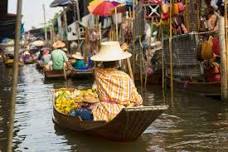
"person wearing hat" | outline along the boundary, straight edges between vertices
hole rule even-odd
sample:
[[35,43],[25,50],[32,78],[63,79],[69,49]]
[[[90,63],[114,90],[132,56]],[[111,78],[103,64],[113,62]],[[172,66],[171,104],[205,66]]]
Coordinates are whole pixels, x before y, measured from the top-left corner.
[[82,56],[80,52],[76,52],[76,53],[72,55],[72,58],[76,59],[75,63],[73,63],[73,67],[76,69],[84,69],[86,66],[84,61],[84,57]]
[[43,55],[41,58],[43,64],[46,65],[50,63],[51,59],[51,55],[49,53],[50,49],[48,47],[44,47],[43,49],[42,47]]
[[68,59],[65,52],[63,50],[64,46],[65,48],[65,43],[59,40],[57,41],[53,44],[53,47],[54,49],[51,54],[52,65],[52,69],[55,70],[63,70],[64,68],[65,63],[67,63]]
[[97,103],[93,105],[92,110],[93,116],[95,121],[98,120],[102,120],[109,121],[113,119],[124,107],[139,106],[142,104],[142,97],[138,93],[133,81],[128,74],[124,72],[117,69],[117,65],[119,60],[127,59],[127,58],[131,57],[131,54],[123,51],[118,41],[110,41],[108,42],[101,43],[101,47],[99,53],[91,57],[91,60],[98,62],[102,62],[103,66],[95,69],[95,81],[97,88],[97,93],[99,98],[101,102]]

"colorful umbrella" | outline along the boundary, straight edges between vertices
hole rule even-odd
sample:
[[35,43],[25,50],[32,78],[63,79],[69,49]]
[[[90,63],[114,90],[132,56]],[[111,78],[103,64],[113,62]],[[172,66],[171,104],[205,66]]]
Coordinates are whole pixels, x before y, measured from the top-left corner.
[[[127,8],[125,4],[121,4],[117,6],[111,10],[112,14],[117,13],[123,13],[127,11]],[[116,10],[115,11],[115,9],[116,9]],[[118,12],[115,12],[116,11]]]
[[119,5],[121,3],[115,2],[105,1],[99,2],[99,1],[95,3],[94,1],[92,5],[90,4],[88,8],[89,8],[90,13],[94,14],[92,15],[103,16],[110,16],[112,15],[112,11],[115,7]]
[[103,0],[92,0],[94,1],[90,2],[88,8],[89,12],[93,12],[93,10],[101,3],[105,1]]

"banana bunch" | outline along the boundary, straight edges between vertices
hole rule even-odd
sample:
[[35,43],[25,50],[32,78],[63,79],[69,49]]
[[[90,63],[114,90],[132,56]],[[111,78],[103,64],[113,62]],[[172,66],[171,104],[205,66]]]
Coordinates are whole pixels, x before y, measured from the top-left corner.
[[60,89],[55,92],[55,106],[58,111],[64,114],[69,114],[71,110],[79,108],[81,103],[87,101],[95,101],[99,100],[97,95],[96,90],[89,89],[87,90],[81,90],[75,89],[71,90],[64,88]]
[[56,92],[55,95],[55,103],[56,109],[60,112],[64,114],[69,114],[70,111],[77,108],[78,107],[77,103],[76,105],[73,96],[72,98],[72,93],[70,91],[64,90],[60,90]]

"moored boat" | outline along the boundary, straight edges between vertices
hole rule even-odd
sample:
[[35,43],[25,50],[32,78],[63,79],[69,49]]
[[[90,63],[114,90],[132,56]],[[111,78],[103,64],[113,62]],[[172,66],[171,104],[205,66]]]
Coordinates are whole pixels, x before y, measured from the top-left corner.
[[[176,88],[183,91],[187,91],[192,93],[196,93],[202,95],[208,96],[216,94],[220,94],[221,86],[221,85],[220,81],[211,82],[191,81],[183,80],[175,78],[173,79],[174,83],[174,88]],[[170,85],[170,77],[167,77],[167,83],[169,87]]]
[[56,79],[61,78],[66,79],[67,77],[67,75],[65,75],[64,70],[54,70],[48,71],[44,70],[44,73],[45,79]]
[[[14,59],[4,59],[3,61],[6,67],[13,67]],[[19,61],[18,65],[19,63],[19,66],[23,66],[23,63]]]
[[81,70],[75,69],[74,68],[71,70],[70,77],[73,78],[85,78],[92,77],[94,73],[94,68],[85,69]]
[[30,60],[24,60],[24,64],[34,64],[36,62],[32,59]]
[[147,106],[128,108],[124,108],[114,119],[109,122],[101,121],[82,121],[79,117],[75,117],[64,114],[58,111],[54,105],[53,108],[53,120],[58,126],[75,131],[80,132],[91,135],[103,137],[111,140],[120,141],[129,141],[136,140],[147,128],[150,124],[166,110],[168,109],[168,106],[163,105],[165,106]]

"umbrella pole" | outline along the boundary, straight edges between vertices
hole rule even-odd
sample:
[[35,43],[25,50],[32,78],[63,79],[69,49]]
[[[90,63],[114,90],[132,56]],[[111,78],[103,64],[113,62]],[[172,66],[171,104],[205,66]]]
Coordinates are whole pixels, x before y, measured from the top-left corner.
[[20,34],[21,20],[22,4],[22,0],[18,0],[17,3],[17,11],[16,26],[16,30],[15,28],[16,33],[15,38],[14,55],[13,72],[13,78],[12,89],[11,102],[10,107],[9,124],[9,131],[8,144],[7,151],[10,152],[12,151],[13,133],[14,126],[15,112],[16,96],[17,90],[18,76],[19,66],[18,68],[19,62],[19,56],[20,38]]

